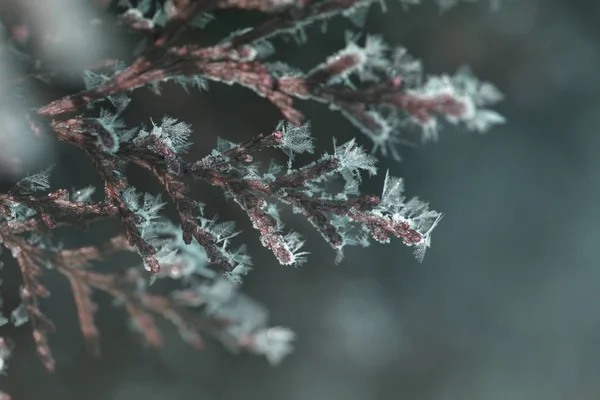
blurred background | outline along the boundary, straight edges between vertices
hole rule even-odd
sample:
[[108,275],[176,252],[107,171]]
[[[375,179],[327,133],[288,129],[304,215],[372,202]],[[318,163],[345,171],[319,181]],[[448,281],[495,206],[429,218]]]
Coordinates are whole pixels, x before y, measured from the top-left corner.
[[[429,0],[408,10],[392,0],[385,14],[373,6],[363,31],[382,34],[390,44],[401,44],[424,63],[427,73],[452,72],[467,63],[479,78],[496,83],[507,99],[496,108],[509,122],[482,136],[446,126],[436,143],[414,146],[401,148],[402,162],[381,159],[379,176],[364,182],[364,192],[380,193],[385,170],[405,178],[407,196],[418,196],[444,215],[421,265],[401,243],[348,249],[342,264],[334,265],[335,254],[306,222],[286,211],[283,217],[308,240],[309,263],[297,269],[281,266],[260,244],[243,213],[214,189],[200,185],[194,188],[194,196],[208,204],[206,214],[218,213],[223,220],[237,220],[256,263],[242,289],[271,309],[271,323],[290,327],[298,333],[295,353],[274,369],[261,357],[232,354],[209,338],[205,350],[197,353],[180,341],[174,330],[164,323],[165,347],[153,352],[127,327],[125,314],[100,295],[101,309],[95,316],[102,333],[103,358],[95,359],[86,354],[67,281],[48,272],[45,282],[53,294],[42,306],[59,330],[49,338],[57,361],[56,373],[47,375],[35,354],[28,326],[4,329],[19,345],[0,384],[18,400],[256,399],[269,400],[600,400],[600,267],[597,260],[600,243],[600,159],[597,154],[600,144],[600,3],[594,0],[511,0],[492,13],[487,3],[463,4],[443,14]],[[215,84],[207,91],[186,93],[178,87],[164,85],[161,97],[143,89],[136,91],[125,117],[129,124],[149,123],[167,114],[191,123],[195,132],[191,157],[201,157],[215,147],[217,135],[236,142],[272,129],[281,118],[272,105],[247,90]],[[52,186],[70,188],[100,183],[85,155],[47,138],[46,147],[33,157],[30,143],[21,148],[29,171],[56,164]],[[307,70],[344,45],[345,30],[362,31],[343,18],[331,22],[325,34],[317,27],[308,30],[309,44],[276,42],[278,59]],[[372,143],[342,117],[318,104],[302,103],[300,107],[310,118],[319,153],[330,149],[333,135],[341,142],[354,138],[369,149]],[[92,47],[77,40],[67,49],[46,51],[48,63],[64,58],[128,54],[136,39],[116,33],[104,36]],[[192,35],[209,42],[260,19],[254,14],[223,12],[204,31]],[[66,244],[93,243],[120,228],[114,221],[97,225],[87,234],[65,230],[59,234]],[[38,85],[30,93],[39,105],[82,85],[65,77],[58,88]],[[7,306],[17,304],[18,274],[6,256],[3,290]],[[80,14],[64,1],[48,4],[65,27],[77,25]],[[159,188],[141,171],[131,170],[132,181],[142,190],[156,192]],[[87,33],[85,29],[62,34],[77,39]],[[5,176],[7,185],[19,175]]]

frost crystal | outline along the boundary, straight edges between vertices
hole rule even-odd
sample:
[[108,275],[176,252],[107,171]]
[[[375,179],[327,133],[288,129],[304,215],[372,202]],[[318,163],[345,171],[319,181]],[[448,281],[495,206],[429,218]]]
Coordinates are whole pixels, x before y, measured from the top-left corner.
[[144,193],[142,201],[140,205],[140,200],[142,199],[142,195],[136,192],[135,188],[128,188],[121,194],[128,208],[135,214],[136,224],[144,236],[148,228],[152,229],[152,224],[159,219],[158,211],[167,203],[161,202],[161,195],[153,196],[148,193]]
[[286,121],[281,121],[275,130],[283,132],[281,148],[290,158],[293,158],[293,153],[298,154],[307,153],[312,154],[314,151],[313,139],[310,133],[310,124],[306,123],[300,126],[295,126],[285,122]]
[[89,202],[91,201],[91,197],[95,191],[95,189],[92,185],[81,189],[75,190],[74,190],[72,194],[73,201],[78,202]]
[[29,320],[29,315],[25,303],[21,303],[18,307],[13,310],[11,314],[11,320],[14,326],[18,327],[28,322]]
[[21,180],[18,185],[27,192],[31,192],[47,190],[50,186],[49,181],[50,173],[54,166],[52,166],[40,172],[26,177]]
[[429,77],[423,86],[407,91],[411,97],[422,105],[415,105],[415,110],[422,109],[412,116],[414,122],[423,128],[423,140],[436,139],[438,128],[436,118],[427,113],[427,108],[440,114],[451,124],[463,123],[470,129],[484,134],[492,125],[505,123],[505,118],[496,112],[482,107],[496,103],[503,98],[499,90],[489,83],[480,81],[473,77],[469,69],[462,67],[453,78],[447,75]]
[[390,176],[388,171],[386,174],[386,176],[382,193],[380,205],[384,207],[392,208],[397,206],[403,199],[402,195],[404,191],[404,183],[402,178]]
[[134,143],[143,143],[144,139],[149,136],[153,136],[157,138],[170,149],[177,153],[184,153],[190,145],[189,139],[191,132],[191,128],[189,124],[182,122],[178,122],[177,119],[166,116],[164,116],[161,121],[160,125],[153,124],[152,130],[150,131],[141,130],[134,140]]
[[157,224],[153,224],[145,230],[146,240],[158,249],[157,257],[161,266],[161,270],[158,275],[159,278],[168,277],[174,279],[183,279],[187,280],[195,276],[201,276],[207,278],[213,278],[217,276],[216,272],[208,268],[209,263],[204,248],[195,241],[187,245],[184,242],[181,228],[175,226],[167,221],[160,221],[163,223]]
[[380,204],[375,211],[380,215],[387,216],[392,222],[399,223],[405,222],[409,224],[411,228],[418,232],[420,236],[420,240],[414,243],[406,242],[405,243],[415,247],[415,257],[421,262],[427,249],[430,245],[432,231],[441,219],[441,214],[428,208],[428,204],[414,198],[406,202],[403,193],[404,186],[402,179],[390,176],[388,172],[386,176]]
[[264,329],[256,333],[253,337],[251,348],[254,352],[264,354],[269,362],[273,365],[279,364],[286,356],[292,352],[293,348],[291,343],[295,340],[296,336],[294,332],[287,328],[281,327],[271,327],[273,328]]
[[340,146],[335,148],[334,156],[341,162],[341,170],[345,170],[358,177],[361,170],[367,171],[371,176],[377,173],[376,162],[376,158],[366,153],[364,149],[356,144],[355,139],[353,139],[348,142]]
[[344,82],[351,74],[355,73],[361,81],[376,81],[379,79],[376,72],[384,71],[389,67],[389,63],[385,56],[388,47],[379,36],[367,36],[364,47],[361,47],[356,44],[357,36],[353,37],[350,33],[346,35],[347,44],[346,47],[328,58],[325,63],[315,68],[309,75],[313,73],[317,70],[324,69],[342,62],[343,69],[331,77],[330,83]]
[[96,135],[103,150],[109,153],[114,153],[118,151],[120,144],[120,136],[129,134],[126,132],[122,132],[126,125],[119,119],[117,114],[114,114],[107,110],[102,109],[99,116],[96,120],[102,128],[96,131]]

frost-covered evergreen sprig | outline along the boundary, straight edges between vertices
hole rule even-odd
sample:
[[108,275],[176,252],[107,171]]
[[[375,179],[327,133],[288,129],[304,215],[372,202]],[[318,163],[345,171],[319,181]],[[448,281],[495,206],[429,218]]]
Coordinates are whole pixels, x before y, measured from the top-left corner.
[[[399,159],[397,146],[406,141],[399,134],[414,124],[421,128],[423,140],[436,137],[438,129],[436,115],[442,116],[450,123],[463,123],[470,130],[484,132],[494,125],[504,123],[504,117],[484,107],[502,100],[500,92],[490,83],[480,82],[463,69],[456,76],[424,77],[421,64],[408,55],[402,47],[391,49],[380,37],[367,35],[363,45],[359,44],[360,36],[347,34],[347,46],[305,73],[281,63],[268,61],[271,51],[267,40],[280,35],[302,36],[303,29],[320,20],[327,19],[339,14],[350,17],[369,8],[374,0],[342,0],[286,2],[258,1],[202,1],[192,10],[182,6],[186,18],[192,18],[199,13],[222,7],[229,8],[259,9],[274,15],[263,24],[238,31],[212,47],[192,44],[165,47],[160,39],[149,47],[127,68],[99,86],[91,87],[81,93],[59,99],[38,110],[39,115],[54,116],[77,110],[84,105],[102,98],[121,96],[130,90],[149,85],[154,87],[164,81],[173,80],[186,86],[194,82],[204,89],[206,80],[246,86],[269,100],[280,109],[285,118],[297,126],[306,120],[295,104],[294,99],[313,100],[327,104],[331,109],[339,111],[374,142],[373,150]],[[168,24],[158,30],[164,39],[172,34]],[[139,8],[128,8],[125,13],[143,14]],[[445,8],[450,5],[446,0],[439,3]],[[157,14],[167,12],[158,7]]]
[[[227,158],[224,151],[214,152],[209,156],[188,166],[186,173],[220,187],[244,209],[260,234],[263,245],[272,250],[282,264],[297,264],[303,262],[305,254],[300,257],[295,253],[299,250],[301,242],[297,235],[284,235],[275,202],[290,205],[297,212],[306,216],[331,246],[340,251],[346,245],[366,242],[364,237],[358,242],[344,233],[354,231],[350,226],[355,225],[367,235],[380,242],[387,242],[390,235],[400,238],[407,245],[417,247],[417,256],[421,259],[424,249],[429,246],[431,229],[435,226],[440,217],[438,213],[428,210],[427,205],[415,199],[405,202],[399,189],[394,190],[396,198],[394,207],[389,206],[390,190],[388,185],[392,185],[393,178],[388,178],[384,191],[387,201],[381,205],[379,196],[359,194],[357,190],[361,179],[361,172],[376,173],[375,159],[352,141],[335,147],[333,153],[322,156],[319,160],[298,169],[284,170],[272,165],[266,173],[257,173],[249,157],[251,150],[269,146],[289,150],[294,148],[298,151],[312,150],[306,126],[301,128],[277,130],[267,136],[261,136],[251,141],[252,146],[237,145],[231,144],[230,152],[234,149],[245,156],[242,161]],[[336,175],[342,176],[347,183],[343,192],[332,194],[323,189],[323,184]],[[225,161],[226,168],[217,169],[221,159]],[[290,143],[301,143],[291,147]]]
[[[266,310],[238,291],[240,282],[253,265],[246,246],[237,244],[235,223],[205,214],[203,202],[190,197],[188,178],[199,179],[218,188],[245,212],[264,245],[281,265],[301,265],[308,257],[301,235],[286,228],[279,211],[284,206],[305,217],[341,258],[346,245],[368,245],[371,239],[386,244],[393,236],[414,249],[417,259],[421,260],[441,215],[416,198],[406,199],[403,180],[387,174],[381,196],[361,193],[362,178],[377,174],[375,152],[399,158],[398,145],[408,140],[402,135],[416,126],[423,140],[436,139],[441,120],[481,133],[505,119],[488,107],[503,99],[499,90],[490,83],[479,81],[464,67],[455,75],[425,76],[422,65],[402,47],[391,47],[380,36],[347,34],[346,46],[305,72],[274,59],[273,38],[307,41],[306,29],[340,15],[360,25],[376,0],[99,0],[96,6],[118,10],[117,23],[140,38],[129,65],[115,59],[102,60],[81,70],[84,90],[36,107],[22,119],[38,137],[46,132],[82,150],[90,159],[104,185],[103,199],[92,201],[93,187],[77,190],[51,189],[50,169],[24,178],[6,193],[0,193],[0,241],[16,261],[22,277],[19,306],[9,313],[12,325],[30,324],[38,355],[48,371],[55,367],[47,336],[56,328],[40,308],[40,302],[51,295],[41,281],[43,274],[57,272],[67,278],[73,292],[82,334],[92,354],[99,354],[100,330],[94,323],[93,291],[108,293],[126,312],[132,325],[152,347],[163,342],[154,318],[161,317],[173,323],[183,339],[197,348],[203,346],[202,332],[212,335],[233,350],[244,349],[264,356],[275,365],[291,352],[295,334],[287,328],[268,326]],[[187,155],[193,126],[168,116],[140,128],[128,127],[121,116],[131,102],[130,91],[146,87],[158,95],[161,83],[168,81],[205,90],[209,81],[244,86],[263,96],[279,109],[285,120],[270,133],[257,135],[240,144],[219,137],[216,148],[199,160]],[[296,154],[313,154],[313,140],[304,114],[298,109],[297,100],[314,100],[340,112],[374,142],[371,154],[354,140],[333,144],[333,150],[304,165],[296,165]],[[231,8],[264,12],[265,19],[255,26],[239,28],[216,43],[201,45],[181,39],[185,29],[200,29],[213,20],[213,12]],[[51,84],[57,71],[14,46],[26,36],[22,29],[0,45],[1,57],[23,67],[23,73],[7,73],[5,92],[16,91],[26,80],[37,79]],[[51,233],[58,227],[69,226],[84,229],[101,218],[119,219],[125,233],[103,244],[66,249],[52,240]],[[163,196],[140,192],[127,178],[126,167],[131,164],[142,167],[160,183]],[[92,265],[118,252],[135,252],[143,259],[140,264],[111,274]],[[258,163],[256,153],[269,148],[283,151],[290,161],[285,165]],[[12,347],[9,340],[0,336],[0,372],[4,372]],[[176,227],[160,214],[167,201],[174,205],[179,220]],[[460,0],[437,0],[443,11]],[[399,0],[403,6],[418,4],[420,0]],[[10,321],[0,317],[0,325]]]

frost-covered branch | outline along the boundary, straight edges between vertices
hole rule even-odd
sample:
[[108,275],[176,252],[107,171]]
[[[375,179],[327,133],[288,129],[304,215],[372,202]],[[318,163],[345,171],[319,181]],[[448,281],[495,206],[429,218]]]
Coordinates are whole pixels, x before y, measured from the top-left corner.
[[[479,81],[464,67],[454,75],[426,76],[421,64],[400,47],[391,48],[378,36],[347,35],[346,46],[305,72],[273,59],[274,47],[269,40],[279,37],[307,41],[306,28],[339,15],[359,24],[375,0],[119,0],[117,25],[142,38],[129,65],[111,58],[89,65],[81,72],[84,89],[42,105],[26,105],[34,111],[21,117],[36,137],[48,134],[81,150],[89,158],[103,184],[103,199],[92,202],[93,187],[70,191],[64,189],[50,190],[50,169],[24,178],[0,197],[0,240],[16,261],[22,277],[21,305],[12,311],[10,321],[17,326],[30,322],[38,355],[48,370],[55,368],[47,336],[55,327],[41,311],[39,302],[51,295],[41,283],[42,274],[56,272],[67,278],[73,293],[82,334],[92,354],[99,354],[101,329],[93,320],[97,307],[92,298],[93,291],[105,292],[123,307],[132,325],[150,346],[160,346],[163,340],[155,319],[160,317],[172,323],[182,338],[196,348],[204,346],[203,332],[213,336],[232,349],[262,354],[275,365],[291,352],[295,334],[285,327],[270,327],[265,309],[238,291],[243,276],[252,268],[252,261],[244,245],[237,245],[235,223],[205,215],[203,202],[190,196],[189,181],[200,180],[218,188],[244,211],[263,244],[281,265],[300,265],[309,257],[300,234],[287,229],[279,213],[284,206],[305,217],[341,259],[344,246],[369,244],[370,239],[384,244],[394,237],[414,249],[418,261],[422,259],[441,215],[416,198],[406,199],[403,180],[386,174],[381,195],[361,193],[362,178],[377,174],[376,159],[354,140],[333,144],[333,150],[304,165],[296,165],[296,154],[315,152],[306,116],[298,109],[298,100],[314,100],[338,111],[373,141],[373,151],[399,158],[398,148],[416,129],[422,140],[436,139],[441,120],[481,133],[505,119],[488,107],[503,99],[499,90],[490,83]],[[167,116],[147,127],[128,127],[120,117],[133,100],[128,96],[133,89],[148,88],[160,95],[160,84],[168,81],[205,90],[210,82],[240,85],[271,101],[286,119],[268,134],[261,133],[240,144],[219,138],[216,148],[200,159],[188,156],[193,126]],[[218,42],[205,45],[184,42],[184,30],[202,28],[213,19],[212,11],[233,8],[266,13],[264,20],[255,26],[235,31]],[[51,84],[58,71],[15,46],[30,34],[19,25],[0,47],[2,58],[21,66],[21,72],[7,74],[9,87],[17,91],[30,77]],[[53,243],[50,236],[57,227],[73,227],[85,230],[94,220],[117,218],[125,231],[104,244],[67,249]],[[126,169],[131,163],[141,167],[160,184],[162,196],[138,191],[127,178]],[[142,264],[109,273],[96,264],[120,252],[137,252]],[[274,148],[288,155],[288,165],[262,164],[256,153]],[[8,339],[0,338],[0,371],[4,370],[12,349]],[[179,227],[167,222],[160,213],[168,201],[177,211]],[[437,0],[443,10],[456,4],[459,0]],[[400,0],[404,6],[418,4],[419,0]],[[106,10],[110,3],[103,0],[94,3]],[[0,316],[0,325],[9,321]]]
[[[39,109],[39,115],[51,116],[75,111],[83,105],[101,98],[120,95],[130,90],[148,85],[156,85],[167,80],[204,87],[207,80],[245,86],[271,101],[290,122],[300,126],[306,119],[297,108],[294,99],[314,100],[323,103],[340,112],[374,142],[374,151],[379,150],[384,154],[399,158],[397,146],[405,141],[400,135],[402,130],[409,130],[412,125],[421,129],[423,141],[437,137],[439,115],[451,124],[462,123],[470,130],[485,132],[493,125],[503,123],[504,117],[485,107],[501,101],[502,95],[492,84],[480,81],[473,77],[467,68],[463,68],[454,76],[425,77],[420,62],[414,59],[401,46],[391,50],[379,36],[367,36],[359,46],[358,37],[348,35],[347,46],[305,73],[279,62],[267,62],[272,48],[266,39],[273,35],[290,34],[281,25],[302,29],[303,20],[311,23],[320,18],[329,18],[338,13],[353,14],[359,8],[368,7],[373,1],[337,1],[307,2],[303,5],[285,6],[273,16],[273,22],[237,33],[214,46],[202,47],[193,44],[170,48],[158,58],[150,59],[142,55],[138,60],[144,60],[144,67],[135,64],[102,83],[74,96],[65,97]],[[283,18],[290,13],[295,15]]]

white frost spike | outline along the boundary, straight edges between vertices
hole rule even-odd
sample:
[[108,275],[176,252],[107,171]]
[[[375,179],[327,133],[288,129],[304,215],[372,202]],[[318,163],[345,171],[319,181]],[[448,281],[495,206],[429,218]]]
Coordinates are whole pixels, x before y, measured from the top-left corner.
[[95,188],[93,186],[89,186],[75,191],[74,192],[72,196],[74,202],[87,202],[91,201],[91,197],[94,192],[95,192]]
[[154,219],[157,217],[157,213],[166,203],[160,201],[160,194],[155,197],[147,193],[144,196],[144,201],[143,210],[149,219]]
[[252,60],[257,59],[262,59],[270,56],[275,52],[275,48],[274,47],[270,42],[266,41],[258,41],[260,42],[256,42],[253,46],[253,49],[255,54]]
[[118,151],[120,144],[120,134],[119,130],[124,128],[124,125],[122,121],[118,119],[117,115],[113,114],[109,111],[105,109],[100,109],[100,117],[95,120],[101,125],[102,129],[98,130],[96,134],[99,140],[99,143],[105,152],[114,153]]
[[378,81],[379,79],[375,72],[380,71],[385,72],[389,67],[389,61],[386,59],[385,54],[388,48],[380,36],[367,36],[364,47],[361,47],[355,43],[356,38],[347,33],[347,43],[346,47],[329,57],[324,64],[317,67],[318,70],[341,59],[350,56],[354,58],[355,63],[341,73],[333,77],[332,82],[337,82],[345,80],[351,73],[356,73],[360,80],[365,81]]
[[[464,123],[468,129],[482,133],[488,130],[491,126],[504,123],[506,118],[493,111],[481,107],[501,101],[503,96],[496,87],[489,83],[481,82],[473,76],[467,67],[461,67],[455,76],[442,75],[429,77],[423,86],[407,91],[408,95],[418,100],[434,104],[444,98],[450,98],[461,107],[453,107],[461,112],[446,112],[442,109],[438,110],[432,109],[431,111],[441,115],[451,124]],[[433,117],[425,121],[415,118],[411,120],[423,128],[423,141],[437,138],[437,119]]]
[[[431,231],[437,226],[443,215],[432,210],[428,210],[413,221],[421,224],[420,231],[422,237],[421,242],[415,244],[414,257],[420,262],[422,262],[427,248],[430,247],[431,241]],[[425,226],[427,229],[425,230]],[[423,230],[425,232],[421,232]]]
[[310,253],[303,251],[299,251],[304,245],[305,241],[303,241],[300,235],[295,232],[291,232],[283,237],[285,245],[287,249],[292,255],[291,260],[288,264],[298,266],[306,262],[306,256]]
[[341,163],[341,169],[346,169],[356,174],[361,170],[365,170],[371,175],[376,174],[377,170],[375,166],[376,162],[375,158],[365,152],[364,149],[356,144],[355,139],[353,139],[348,142],[340,146],[335,148],[335,156]]
[[292,341],[297,337],[294,332],[287,328],[283,327],[273,327],[271,328],[263,329],[254,334],[250,340],[250,346],[251,350],[257,353],[265,355],[270,364],[275,365],[279,364],[285,357],[293,351]]
[[300,126],[296,126],[292,124],[281,121],[277,126],[276,130],[283,132],[281,148],[288,156],[292,157],[293,154],[299,154],[306,153],[313,154],[314,150],[313,139],[311,136],[310,128],[310,124],[306,123]]
[[178,16],[178,10],[173,1],[172,0],[168,0],[164,3],[163,10],[165,15],[168,21]]
[[218,310],[226,303],[236,296],[238,287],[237,285],[229,281],[222,279],[216,279],[212,285],[202,285],[197,287],[198,292],[204,299],[207,305],[207,311],[210,315]]
[[408,142],[400,138],[400,133],[398,130],[398,120],[396,115],[392,115],[386,118],[380,113],[376,111],[370,111],[366,114],[376,121],[379,128],[377,131],[371,130],[363,126],[360,127],[363,133],[364,133],[373,141],[374,145],[372,150],[372,154],[381,151],[381,154],[386,157],[390,154],[394,160],[400,161],[401,157],[396,148],[401,144],[409,144]]
[[140,131],[134,142],[140,142],[147,136],[152,135],[156,137],[165,145],[170,148],[175,152],[184,152],[190,146],[189,139],[191,132],[191,126],[184,122],[180,122],[176,119],[168,116],[164,116],[161,121],[160,125],[156,125],[152,121],[153,127],[150,132],[143,130]]
[[482,82],[478,89],[478,95],[476,101],[477,104],[493,104],[503,100],[504,96],[493,84],[486,82]]
[[423,259],[426,249],[430,246],[431,240],[431,233],[442,218],[442,214],[428,209],[428,204],[423,202],[416,198],[412,198],[409,202],[405,204],[404,208],[400,214],[405,218],[410,221],[411,227],[421,234],[421,242],[414,244],[415,248],[414,255],[421,262]]
[[396,47],[391,56],[392,61],[389,70],[390,76],[398,76],[402,78],[403,85],[413,86],[422,84],[423,74],[423,67],[422,62],[409,54],[408,50],[402,47]]
[[158,212],[166,203],[161,202],[160,195],[154,196],[148,193],[144,194],[142,206],[139,204],[141,195],[137,193],[134,188],[129,188],[122,193],[123,199],[128,208],[135,214],[138,220],[137,223],[138,228],[141,230],[144,237],[147,235],[147,229],[152,227],[154,221],[159,219]]
[[170,249],[167,247],[163,247],[156,253],[156,257],[160,265],[167,264],[171,264],[175,263],[178,258],[178,254],[177,256],[178,250],[176,249]]
[[29,321],[29,314],[27,311],[27,307],[25,303],[20,303],[20,305],[12,311],[11,315],[11,319],[14,326],[17,327],[23,325]]
[[442,215],[435,211],[429,209],[428,204],[421,201],[417,198],[410,199],[406,203],[403,194],[404,186],[403,179],[391,176],[387,173],[386,176],[380,204],[375,212],[382,216],[388,216],[394,222],[406,222],[421,235],[421,240],[417,243],[406,243],[415,247],[414,255],[420,261],[422,261],[425,251],[430,245],[431,237],[431,233],[441,219]]
[[219,251],[228,263],[235,266],[233,270],[225,274],[230,281],[237,283],[241,283],[242,277],[250,271],[252,264],[251,258],[247,253],[245,246],[241,246],[235,250],[228,249],[230,239],[240,233],[233,230],[236,225],[232,222],[216,223],[216,217],[210,220],[202,217],[200,219],[202,229],[207,231],[216,236],[219,244]]
[[236,262],[237,264],[233,271],[226,273],[225,275],[230,282],[237,284],[241,284],[243,276],[247,275],[251,269],[252,264],[250,258],[246,253],[245,247],[242,246],[235,252],[230,253],[230,257],[227,258],[231,262]]
[[38,173],[28,176],[24,178],[19,182],[21,186],[26,186],[28,191],[32,191],[45,190],[50,187],[49,181],[50,173],[53,167],[52,165],[46,169]]
[[391,155],[398,162],[401,158],[397,150],[399,144],[413,145],[408,141],[401,139],[399,130],[398,129],[399,121],[396,113],[391,113],[387,117],[377,110],[370,110],[365,112],[365,116],[371,119],[371,126],[367,126],[362,118],[359,118],[353,113],[341,110],[344,117],[360,130],[364,134],[371,139],[374,144],[372,151],[372,155],[379,151],[385,156]]
[[426,122],[418,122],[422,130],[422,142],[425,143],[431,141],[436,141],[438,138],[439,126],[438,122],[436,118],[432,118]]
[[348,12],[344,12],[343,15],[347,17],[351,22],[360,28],[363,28],[365,25],[370,7],[359,7],[357,8],[353,8]]
[[236,225],[234,221],[227,221],[219,223],[215,223],[216,220],[213,220],[213,224],[209,228],[212,234],[216,237],[219,242],[228,240],[238,235],[241,231],[235,231]]
[[204,28],[211,22],[215,19],[213,15],[208,13],[204,13],[199,15],[190,22],[190,26],[193,28]]
[[83,76],[84,82],[86,89],[90,89],[97,86],[101,85],[111,79],[107,75],[99,74],[89,70],[84,70]]
[[451,79],[452,85],[457,92],[461,94],[470,96],[476,105],[480,106],[494,104],[504,99],[502,93],[492,84],[488,82],[481,82],[474,76],[471,70],[468,66],[462,66]]
[[506,119],[501,115],[494,111],[486,109],[484,109],[476,112],[473,118],[466,122],[468,129],[481,133],[485,133],[491,126],[505,123]]
[[403,201],[404,197],[402,195],[404,191],[404,182],[402,178],[390,176],[388,171],[385,178],[383,191],[382,193],[380,205],[386,207],[394,207]]
[[153,224],[145,230],[145,239],[158,250],[156,256],[162,268],[157,277],[162,278],[167,277],[175,279],[188,279],[192,276],[208,278],[215,278],[216,272],[208,268],[209,263],[204,248],[196,241],[192,241],[188,246],[184,242],[181,228],[173,225],[166,220],[162,223]]

